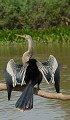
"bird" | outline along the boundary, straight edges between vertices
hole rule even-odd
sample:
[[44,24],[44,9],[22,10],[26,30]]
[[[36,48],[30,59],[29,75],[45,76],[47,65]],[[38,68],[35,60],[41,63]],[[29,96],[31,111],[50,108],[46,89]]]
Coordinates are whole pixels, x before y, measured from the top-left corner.
[[26,86],[24,90],[21,95],[17,101],[15,105],[15,107],[19,109],[19,110],[23,110],[23,111],[27,110],[31,110],[33,107],[33,96],[34,86],[37,85],[37,89],[40,89],[39,86],[42,81],[43,77],[45,81],[49,84],[50,80],[54,85],[57,93],[61,92],[60,91],[60,65],[59,63],[53,55],[50,55],[48,60],[44,62],[39,62],[41,61],[34,59],[36,58],[32,58],[33,52],[34,51],[33,48],[33,44],[32,37],[30,35],[24,34],[26,35],[17,35],[17,36],[27,40],[28,42],[28,49],[24,54],[23,52],[22,60],[22,64],[16,64],[14,60],[12,59],[9,60],[5,68],[4,72],[6,80],[6,83],[8,95],[8,99],[9,101],[11,97],[11,93],[13,88],[14,87],[18,85],[21,85],[21,87],[24,83],[25,80]]

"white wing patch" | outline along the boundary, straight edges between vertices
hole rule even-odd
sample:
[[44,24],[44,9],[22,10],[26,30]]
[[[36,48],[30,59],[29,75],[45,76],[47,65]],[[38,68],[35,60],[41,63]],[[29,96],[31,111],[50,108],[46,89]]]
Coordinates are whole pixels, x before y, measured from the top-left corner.
[[25,78],[26,70],[29,64],[26,63],[24,66],[23,65],[21,71],[23,72],[21,72],[23,75],[21,85],[22,87],[24,79]]
[[58,66],[58,63],[56,59],[53,55],[50,55],[48,60],[49,70],[51,74],[51,80],[53,84],[54,82],[54,75],[56,70]]
[[42,74],[44,79],[45,79],[48,84],[49,84],[48,80],[47,79],[47,74],[50,73],[51,77],[51,82],[54,83],[54,75],[56,70],[58,66],[58,63],[56,59],[53,55],[50,55],[48,61],[44,63],[46,64],[43,63],[43,65],[41,62],[37,61],[37,66],[39,70]]
[[45,73],[46,75],[48,71],[47,70],[43,65],[41,62],[37,61],[37,66],[39,70],[42,74],[44,79],[45,79],[48,84],[49,84],[49,83],[46,77],[45,78]]
[[13,59],[9,59],[11,60],[7,63],[7,65],[6,69],[8,73],[12,76],[13,86],[14,88],[16,85],[16,65]]

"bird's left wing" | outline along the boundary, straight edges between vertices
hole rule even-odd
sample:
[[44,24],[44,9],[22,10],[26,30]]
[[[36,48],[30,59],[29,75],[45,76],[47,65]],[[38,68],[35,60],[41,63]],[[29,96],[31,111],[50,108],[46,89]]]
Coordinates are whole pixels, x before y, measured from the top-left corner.
[[42,63],[38,61],[37,62],[37,66],[39,70],[42,74],[44,78],[47,82],[48,84],[51,79],[52,83],[54,83],[54,76],[55,72],[58,67],[58,63],[56,59],[53,55],[50,55],[48,61],[47,61],[43,63]]
[[[18,84],[21,84],[22,87],[23,83],[25,76],[26,71],[28,64],[22,65],[18,65],[14,62],[13,58],[12,60],[11,58],[7,64],[6,70],[10,75],[12,78],[13,87],[14,87]],[[19,79],[19,82],[16,80]]]

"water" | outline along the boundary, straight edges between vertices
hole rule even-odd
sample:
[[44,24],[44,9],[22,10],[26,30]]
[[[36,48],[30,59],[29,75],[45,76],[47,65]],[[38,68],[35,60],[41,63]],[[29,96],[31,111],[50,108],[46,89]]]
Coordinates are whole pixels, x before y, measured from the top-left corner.
[[[10,101],[7,100],[7,92],[5,91],[0,91],[0,120],[24,120],[39,120],[37,119],[44,120],[70,120],[70,101],[52,100],[44,98],[34,95],[34,108],[32,110],[23,112],[18,111],[15,107],[15,104],[17,100],[21,94],[21,92],[12,92],[12,96]],[[43,43],[35,43],[34,45],[34,49],[35,51],[33,57],[42,62],[47,60],[50,54],[53,54],[57,59],[60,62],[61,66],[61,92],[64,94],[70,94],[70,44],[58,44],[60,45],[54,44],[48,44],[50,45]],[[8,46],[0,46],[0,82],[5,82],[4,76],[3,73],[3,69],[7,62],[12,58],[14,59],[16,63],[21,63],[21,59],[22,55],[27,49],[27,43],[23,44],[19,44],[13,45],[15,44]],[[47,84],[44,80],[43,80],[40,86],[40,88],[46,91],[51,92],[55,92],[55,89],[53,85],[52,84],[48,85]]]

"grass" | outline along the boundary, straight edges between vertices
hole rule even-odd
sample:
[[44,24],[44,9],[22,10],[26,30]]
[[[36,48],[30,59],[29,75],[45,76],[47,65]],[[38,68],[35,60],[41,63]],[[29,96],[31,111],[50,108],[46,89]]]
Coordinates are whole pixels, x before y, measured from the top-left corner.
[[15,35],[18,34],[27,34],[31,35],[34,41],[43,42],[49,43],[58,42],[56,43],[65,42],[70,42],[70,27],[63,27],[59,28],[50,28],[46,30],[38,30],[24,29],[19,29],[21,30],[18,29],[14,30],[16,29],[12,30],[1,30],[0,33],[0,43],[3,44],[9,44],[14,42],[17,43],[22,43],[23,41],[24,40],[19,38]]

